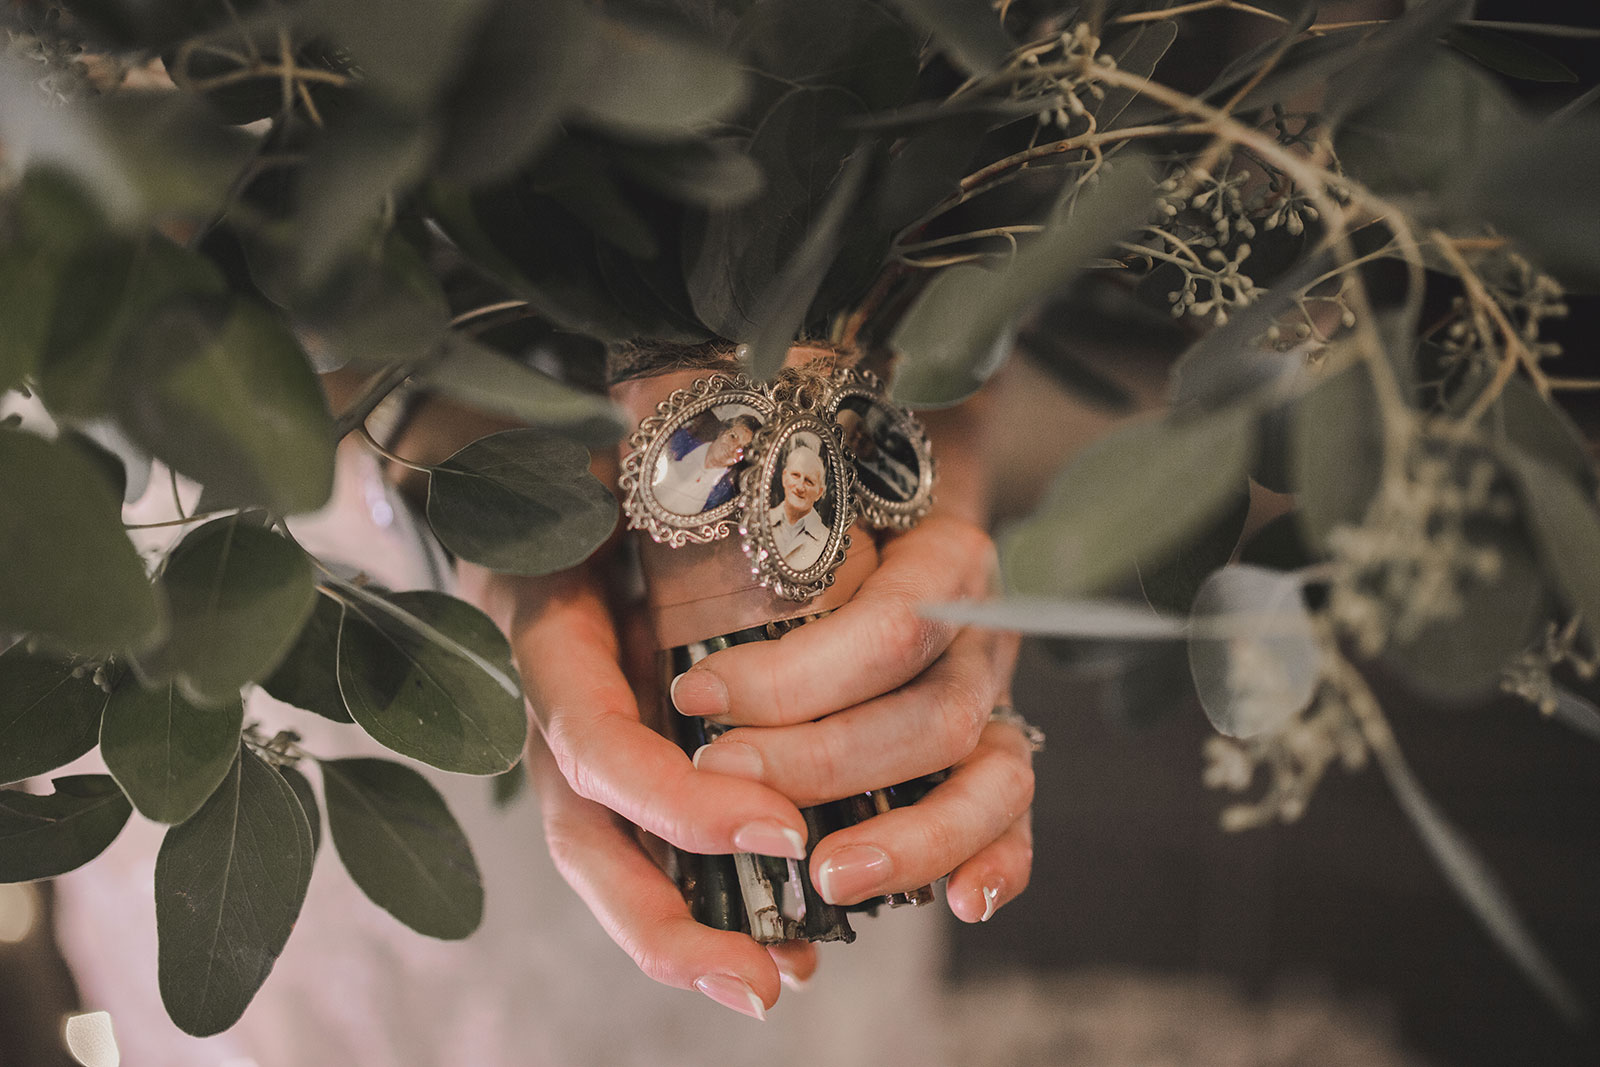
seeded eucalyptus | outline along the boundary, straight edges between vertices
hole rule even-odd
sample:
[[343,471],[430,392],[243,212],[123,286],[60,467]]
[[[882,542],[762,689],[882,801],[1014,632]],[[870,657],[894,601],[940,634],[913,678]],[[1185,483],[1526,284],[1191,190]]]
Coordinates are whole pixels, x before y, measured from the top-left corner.
[[[526,726],[508,649],[485,616],[442,593],[389,593],[350,579],[298,545],[290,521],[329,499],[336,444],[383,449],[367,422],[399,390],[426,389],[529,423],[429,468],[428,522],[458,557],[537,575],[583,560],[610,534],[616,508],[584,458],[623,429],[597,384],[604,341],[746,341],[765,367],[797,332],[896,352],[895,395],[914,407],[957,404],[1000,369],[1016,338],[1095,404],[1127,399],[1072,361],[1071,339],[1112,292],[1122,337],[1184,337],[1166,416],[1119,430],[1083,453],[1002,546],[1011,599],[983,607],[983,622],[1066,636],[1174,636],[1084,600],[1139,588],[1162,610],[1190,615],[1191,677],[1221,734],[1206,745],[1207,782],[1242,795],[1222,816],[1231,829],[1298,817],[1327,773],[1377,762],[1443,867],[1513,959],[1567,1015],[1579,1009],[1493,878],[1410,773],[1366,676],[1377,663],[1427,692],[1471,697],[1503,689],[1593,735],[1600,717],[1570,686],[1594,675],[1600,580],[1596,471],[1562,400],[1600,383],[1574,370],[1558,339],[1569,296],[1600,281],[1600,215],[1589,164],[1600,130],[1580,84],[1537,111],[1515,101],[1517,79],[1572,80],[1535,25],[1490,32],[1462,1],[1427,0],[1391,22],[1330,24],[1301,0],[1095,3],[829,0],[386,3],[370,0],[205,4],[165,0],[14,0],[0,15],[0,402],[25,414],[0,433],[0,779],[37,778],[101,744],[112,775],[58,777],[53,793],[0,792],[0,879],[51,877],[98,855],[133,812],[172,823],[157,868],[161,987],[170,1013],[192,1034],[226,1029],[245,1009],[294,925],[321,833],[317,777],[335,850],[375,902],[430,936],[465,937],[483,908],[471,849],[443,803],[408,764],[317,759],[289,735],[265,739],[238,707],[256,686],[437,769],[495,777],[517,763]],[[204,489],[148,531],[126,529],[117,507],[155,460]],[[1215,7],[1266,33],[1242,56],[1182,54],[1207,47],[1182,19]],[[1294,494],[1297,510],[1233,563],[1251,483]],[[451,874],[417,890],[370,838],[373,825],[399,826],[412,862]],[[312,373],[339,370],[363,384],[340,411],[329,410]],[[239,871],[260,874],[268,921],[244,922]],[[255,832],[246,852],[218,829],[247,814]]]

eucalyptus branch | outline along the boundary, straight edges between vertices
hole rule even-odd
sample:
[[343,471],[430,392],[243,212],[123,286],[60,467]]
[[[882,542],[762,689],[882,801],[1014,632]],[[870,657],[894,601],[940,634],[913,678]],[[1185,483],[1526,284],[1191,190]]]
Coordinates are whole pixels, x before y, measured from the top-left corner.
[[453,317],[450,322],[451,328],[458,328],[475,322],[480,319],[495,315],[503,311],[511,310],[526,311],[531,317],[532,313],[527,300],[510,299],[467,310]]
[[1506,352],[1490,383],[1476,399],[1462,420],[1468,424],[1475,422],[1489,410],[1520,364],[1543,396],[1549,397],[1550,384],[1538,364],[1537,357],[1523,340],[1500,306],[1488,292],[1480,277],[1446,234],[1435,229],[1430,235],[1435,245],[1457,271],[1476,315],[1485,315],[1492,320],[1504,341]]
[[1074,151],[1096,149],[1105,144],[1116,144],[1155,137],[1188,135],[1209,132],[1210,128],[1205,122],[1179,125],[1149,125],[1089,133],[1033,146],[990,164],[962,179],[957,193],[951,195],[903,229],[902,233],[914,233],[941,215],[1014,178],[1012,172],[1029,164]]
[[363,426],[366,420],[384,399],[401,386],[415,369],[409,363],[382,369],[367,380],[356,399],[336,419],[334,429],[334,440],[341,440],[358,427]]
[[1459,896],[1498,945],[1573,1026],[1581,1024],[1589,1015],[1580,998],[1541,950],[1514,907],[1509,895],[1461,836],[1436,809],[1415,777],[1373,692],[1358,670],[1329,641],[1326,645],[1325,675],[1339,690],[1364,739],[1406,815]]
[[1108,22],[1112,25],[1131,24],[1167,20],[1183,15],[1211,10],[1230,10],[1250,14],[1281,24],[1288,24],[1291,20],[1279,14],[1239,0],[1192,0],[1192,2],[1172,7],[1131,13],[1115,17]]
[[431,474],[434,468],[405,459],[379,443],[364,423],[355,429],[361,439],[376,453],[387,461],[424,474]]
[[[1348,188],[1353,205],[1382,218],[1394,233],[1411,268],[1412,282],[1407,298],[1420,301],[1423,265],[1417,243],[1402,212],[1367,190],[1286,149],[1273,138],[1188,95],[1154,81],[1115,69],[1086,64],[1086,73],[1103,82],[1134,90],[1180,113],[1197,117],[1207,132],[1249,148],[1296,183],[1312,201],[1329,226],[1328,240],[1346,265],[1356,259],[1346,215],[1333,200],[1328,186],[1337,184]],[[1354,286],[1358,351],[1368,365],[1384,426],[1384,460],[1387,474],[1400,475],[1414,420],[1385,352],[1364,286]],[[1385,484],[1400,485],[1402,477],[1386,477]]]
[[1008,239],[1014,252],[1016,245],[1015,236],[1021,234],[1030,234],[1042,232],[1045,226],[1032,224],[1019,224],[965,232],[899,246],[901,253],[912,253],[971,241],[997,237]]
[[124,530],[140,530],[178,527],[206,521],[221,516],[237,513],[238,509],[234,508],[226,508],[181,517],[169,520],[146,523],[123,523]]
[[1461,25],[1504,32],[1521,33],[1559,38],[1580,39],[1600,39],[1600,29],[1581,26],[1508,21],[1471,19],[1462,21]]

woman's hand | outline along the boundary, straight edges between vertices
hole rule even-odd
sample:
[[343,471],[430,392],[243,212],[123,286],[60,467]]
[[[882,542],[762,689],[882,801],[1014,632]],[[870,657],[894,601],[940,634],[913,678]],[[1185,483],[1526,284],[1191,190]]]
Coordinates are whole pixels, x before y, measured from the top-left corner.
[[713,654],[674,681],[672,698],[680,711],[735,727],[694,755],[699,770],[764,783],[804,807],[894,784],[949,767],[952,775],[914,806],[894,810],[835,833],[818,844],[810,863],[817,889],[830,903],[849,904],[880,894],[905,891],[950,873],[947,897],[956,916],[968,922],[983,920],[1026,887],[1031,867],[1030,807],[1033,783],[1029,742],[1014,725],[988,720],[993,707],[1006,701],[1017,648],[1016,635],[957,628],[919,616],[920,604],[985,596],[995,576],[994,547],[980,529],[959,519],[937,517],[884,543],[879,566],[850,601],[829,616],[793,630],[777,641],[741,645]]
[[497,575],[469,565],[462,567],[462,594],[482,606],[509,636],[536,730],[529,741],[528,767],[540,797],[548,847],[558,869],[611,936],[652,979],[680,988],[695,988],[728,1007],[759,1018],[777,999],[781,974],[800,984],[817,966],[810,944],[763,947],[744,934],[712,929],[693,920],[680,893],[642,847],[635,826],[690,852],[713,853],[749,852],[803,856],[807,828],[794,803],[764,785],[696,770],[677,745],[641,723],[638,703],[623,669],[623,646],[600,581],[589,566],[534,580]]

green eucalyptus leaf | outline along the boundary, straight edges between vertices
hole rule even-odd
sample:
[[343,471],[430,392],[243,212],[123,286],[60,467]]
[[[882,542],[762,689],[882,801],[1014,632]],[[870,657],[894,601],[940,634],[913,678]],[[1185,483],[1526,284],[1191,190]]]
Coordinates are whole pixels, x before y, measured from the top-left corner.
[[212,111],[192,94],[180,92],[116,92],[94,98],[91,111],[99,144],[111,154],[117,169],[113,178],[134,192],[139,220],[146,221],[177,215],[209,220],[224,206],[244,167],[260,148],[257,136],[218,123]]
[[76,429],[65,429],[58,435],[58,439],[67,441],[78,448],[94,462],[100,470],[105,480],[112,488],[116,495],[127,504],[128,500],[129,479],[121,458],[92,438]]
[[1025,595],[1070,596],[1101,591],[1134,573],[1136,559],[1160,559],[1174,553],[1185,540],[1232,508],[1253,453],[1255,412],[1242,406],[1182,421],[1150,421],[1132,425],[1090,446],[1058,475],[1040,509],[1003,539],[1002,555],[1008,590]]
[[915,92],[919,66],[919,52],[925,37],[886,6],[865,0],[756,0],[742,13],[733,42],[734,49],[762,76],[753,81],[752,111],[759,114],[771,107],[772,95],[792,86],[831,87],[855,97],[865,111],[888,111],[908,103]]
[[1341,163],[1351,175],[1376,192],[1392,194],[1439,191],[1456,182],[1462,173],[1474,171],[1477,160],[1495,151],[1515,121],[1515,110],[1509,96],[1484,69],[1448,52],[1437,52],[1404,90],[1376,97],[1371,106],[1353,114],[1339,127],[1335,143]]
[[0,653],[0,784],[15,782],[48,772],[71,762],[92,749],[97,742],[101,718],[108,696],[93,680],[87,667],[29,654],[20,643]]
[[290,309],[297,336],[320,372],[352,364],[367,366],[419,363],[434,354],[449,324],[449,302],[421,254],[398,232],[378,235],[336,263],[321,282],[312,286],[304,285],[298,255],[284,245],[284,236],[258,243],[247,251],[253,279],[272,300]]
[[203,704],[217,704],[236,699],[239,688],[270,673],[288,652],[314,607],[315,594],[310,563],[303,551],[272,531],[231,516],[209,522],[186,536],[168,558],[160,581],[171,608],[170,632],[160,645],[136,658],[136,665],[149,684],[175,680],[193,700]]
[[479,775],[498,774],[510,768],[520,757],[527,726],[521,695],[514,682],[508,645],[492,621],[467,603],[442,594],[423,592],[361,597],[349,590],[339,644],[338,676],[348,709],[356,722],[385,747],[447,771]]
[[1565,63],[1519,38],[1480,26],[1459,25],[1451,28],[1444,37],[1448,44],[1490,69],[1516,79],[1545,83],[1574,83],[1580,79]]
[[598,61],[590,64],[585,79],[574,100],[576,117],[630,138],[678,138],[692,133],[730,114],[739,104],[745,92],[743,72],[735,58],[693,41],[603,15],[596,21],[593,45]]
[[474,262],[551,322],[607,341],[646,335],[632,309],[619,304],[611,294],[597,262],[598,246],[606,246],[584,222],[552,196],[543,195],[523,183],[492,187],[472,197],[438,183],[430,189],[430,202],[443,229]]
[[92,457],[68,441],[49,442],[21,431],[0,428],[0,581],[0,632],[32,633],[55,645],[83,652],[118,650],[141,646],[157,635],[162,620],[162,603],[120,521],[120,502]]
[[492,5],[492,0],[454,0],[448,3],[391,3],[378,0],[309,0],[301,12],[306,24],[320,30],[347,50],[367,83],[397,106],[420,114],[430,108],[445,88]]
[[1182,641],[1187,633],[1183,618],[1159,613],[1147,604],[1110,599],[1074,598],[1066,599],[1032,596],[1008,596],[999,600],[961,601],[923,605],[918,611],[923,617],[949,623],[1013,631],[1024,635],[1126,641]]
[[924,288],[896,328],[889,344],[903,356],[892,385],[895,398],[918,408],[953,405],[974,393],[999,366],[994,354],[1007,329],[1034,303],[1066,287],[1100,254],[1148,213],[1152,200],[1153,181],[1141,161],[1124,156],[1115,167],[1105,169],[1096,188],[1078,198],[1072,214],[1058,219],[996,271],[965,265],[944,269]]
[[1520,491],[1532,536],[1547,578],[1569,610],[1582,613],[1591,633],[1600,632],[1600,569],[1595,566],[1600,557],[1600,518],[1592,493],[1581,489],[1558,471],[1510,446],[1499,451]]
[[226,505],[260,505],[279,515],[313,511],[327,502],[332,490],[334,459],[332,421],[324,395],[301,349],[285,326],[261,305],[239,299],[224,307],[211,302],[178,301],[166,306],[138,331],[120,410],[131,438],[175,469],[208,486],[214,501]]
[[1290,428],[1290,464],[1299,520],[1308,545],[1318,552],[1325,548],[1327,535],[1335,526],[1360,523],[1377,491],[1382,460],[1382,441],[1378,426],[1377,401],[1366,366],[1356,364],[1320,382],[1295,405]]
[[285,765],[276,768],[294,793],[307,819],[312,841],[313,858],[320,847],[322,836],[322,826],[321,813],[312,786],[306,776],[294,767]]
[[1432,71],[1431,56],[1444,54],[1435,41],[1442,33],[1471,14],[1472,0],[1431,0],[1411,5],[1404,13],[1379,27],[1362,41],[1360,48],[1343,48],[1346,57],[1338,70],[1328,73],[1321,118],[1330,128],[1339,128],[1346,116],[1352,115],[1384,100],[1402,100],[1418,94],[1411,80]]
[[1571,1027],[1581,1028],[1589,1017],[1583,1000],[1541,948],[1538,939],[1526,924],[1501,882],[1458,828],[1453,825],[1428,795],[1395,747],[1378,749],[1378,763],[1404,811],[1445,876],[1493,940],[1539,992],[1547,998]]
[[427,936],[450,940],[466,938],[480,926],[483,907],[483,885],[467,839],[436,789],[417,771],[389,760],[357,758],[321,762],[330,831],[341,861],[357,885],[374,902],[412,929]]
[[279,773],[243,747],[220,787],[192,818],[168,831],[158,853],[155,874],[159,986],[168,1014],[181,1030],[198,1037],[218,1033],[234,1025],[270,972],[298,917],[312,873],[314,845],[309,823],[293,789]]
[[1297,517],[1291,512],[1277,516],[1263,524],[1240,548],[1239,563],[1281,571],[1297,571],[1310,565],[1315,561],[1303,538]]
[[438,135],[434,127],[417,117],[401,113],[372,96],[364,96],[337,111],[297,178],[297,258],[302,280],[312,286],[322,281],[345,254],[357,251],[357,245],[383,213],[391,197],[406,190],[421,176],[431,159]]
[[1321,675],[1322,653],[1301,595],[1301,580],[1296,576],[1246,565],[1231,565],[1218,570],[1201,586],[1193,605],[1195,620],[1228,625],[1231,632],[1225,637],[1208,636],[1203,629],[1191,636],[1188,648],[1192,676],[1201,704],[1215,729],[1229,737],[1248,738],[1278,730],[1310,702]]
[[119,834],[133,809],[109,775],[80,775],[54,779],[54,794],[39,796],[12,790],[0,791],[0,883],[23,882],[58,876],[85,864],[103,852]]
[[732,140],[698,140],[666,145],[621,145],[613,148],[617,164],[639,182],[681,202],[711,208],[736,206],[754,198],[764,187],[761,167]]
[[1470,538],[1475,546],[1492,546],[1498,558],[1497,572],[1491,578],[1466,580],[1459,592],[1463,603],[1458,616],[1434,622],[1410,639],[1393,639],[1385,652],[1385,659],[1397,666],[1417,686],[1434,696],[1463,701],[1494,692],[1515,658],[1537,640],[1546,615],[1545,587],[1532,550],[1519,530],[1497,530],[1491,535]]
[[1198,530],[1174,552],[1163,559],[1141,560],[1138,573],[1140,587],[1147,601],[1157,609],[1183,614],[1189,611],[1199,590],[1211,575],[1229,562],[1239,542],[1250,508],[1250,493],[1248,480],[1240,479],[1229,504],[1219,512],[1215,519]]
[[1560,406],[1544,399],[1530,383],[1519,377],[1513,377],[1506,382],[1497,401],[1486,416],[1486,427],[1494,438],[1507,443],[1564,475],[1587,491],[1593,492],[1598,484],[1595,465],[1589,454],[1582,433]]
[[473,442],[432,470],[427,505],[428,521],[445,546],[459,557],[501,572],[536,575],[572,567],[587,557],[612,533],[619,511],[613,494],[589,472],[589,453],[580,445],[538,430],[505,430]]
[[475,186],[507,178],[560,131],[560,123],[574,108],[591,70],[605,63],[597,54],[596,40],[603,17],[577,0],[543,0],[535,5],[515,0],[499,0],[491,5],[465,55],[471,55],[438,112],[449,117],[437,159],[441,179]]
[[540,195],[550,197],[591,231],[598,240],[612,245],[634,257],[647,260],[657,258],[661,251],[655,232],[636,191],[625,187],[619,180],[609,156],[600,146],[577,139],[568,139],[551,147],[524,176],[525,188]]
[[237,693],[213,708],[196,706],[172,684],[145,688],[129,677],[111,694],[100,730],[101,751],[109,771],[141,814],[154,821],[172,824],[181,823],[198,811],[227,775],[237,756],[244,715],[243,704]]
[[996,71],[1012,51],[1014,44],[1001,25],[1000,17],[987,4],[976,4],[961,0],[895,0],[895,5],[909,18],[931,34],[956,65],[972,76]]
[[331,595],[317,595],[313,611],[278,667],[260,683],[264,690],[278,700],[337,722],[353,723],[339,688],[337,666],[339,633],[344,613],[343,604]]
[[1565,121],[1545,123],[1526,121],[1506,131],[1468,167],[1457,167],[1453,172],[1455,180],[1443,196],[1457,217],[1490,223],[1523,246],[1540,266],[1572,286],[1600,287],[1600,201],[1592,178],[1600,159],[1600,118],[1590,110],[1569,116]]
[[805,239],[764,292],[752,315],[756,328],[750,340],[749,362],[752,374],[760,381],[775,377],[803,325],[807,311],[840,247],[842,227],[855,205],[872,158],[864,148],[849,159]]
[[38,370],[38,387],[52,413],[85,419],[113,411],[125,396],[118,373],[120,360],[134,337],[160,309],[174,300],[216,298],[226,293],[226,281],[217,266],[205,257],[155,235],[136,241],[107,238],[82,244],[68,261],[56,299],[56,312]]
[[20,187],[0,218],[0,321],[6,324],[0,332],[0,392],[11,387],[38,367],[47,342],[62,290],[72,282],[66,271],[73,251],[106,227],[106,222],[93,201],[72,178],[53,169],[36,167],[24,173]]
[[605,396],[574,387],[473,339],[453,334],[440,357],[426,365],[415,379],[431,391],[458,399],[478,409],[514,418],[557,432],[583,444],[598,447],[614,443],[625,429],[621,413]]
[[747,150],[765,174],[766,185],[759,196],[733,209],[712,211],[701,224],[691,226],[683,247],[685,279],[695,315],[721,336],[738,339],[750,338],[760,326],[753,316],[760,299],[783,272],[809,233],[809,226],[836,185],[841,167],[856,143],[856,135],[845,128],[846,121],[861,112],[862,104],[858,96],[834,86],[794,86],[761,116]]

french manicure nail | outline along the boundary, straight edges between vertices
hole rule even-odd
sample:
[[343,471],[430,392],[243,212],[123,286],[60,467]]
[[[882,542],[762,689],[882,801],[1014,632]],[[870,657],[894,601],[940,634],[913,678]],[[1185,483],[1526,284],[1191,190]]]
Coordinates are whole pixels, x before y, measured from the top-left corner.
[[669,690],[670,697],[676,709],[682,714],[706,717],[724,716],[730,707],[726,686],[718,676],[706,669],[692,669],[674,677]]
[[806,854],[804,838],[797,830],[773,821],[759,820],[740,827],[732,836],[732,842],[737,851],[761,855],[797,859],[804,859]]
[[994,915],[998,907],[998,899],[1003,888],[1004,884],[1003,880],[996,880],[996,882],[982,887],[982,894],[984,901],[984,909],[979,921],[986,922]]
[[724,974],[712,974],[701,977],[694,982],[694,987],[704,995],[725,1007],[764,1022],[767,1014],[763,1003],[747,983],[738,977]]
[[693,755],[694,766],[700,770],[758,781],[764,776],[764,763],[760,753],[754,746],[732,740],[715,742],[701,746]]
[[873,846],[851,845],[839,850],[817,870],[818,889],[824,900],[831,904],[842,905],[858,902],[884,883],[890,872],[890,859],[884,851]]

